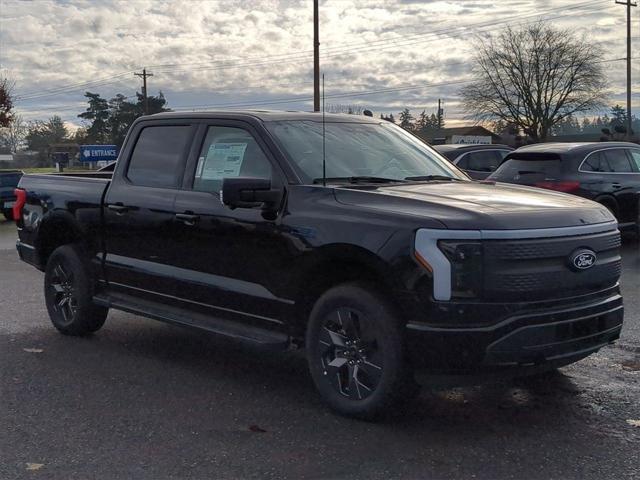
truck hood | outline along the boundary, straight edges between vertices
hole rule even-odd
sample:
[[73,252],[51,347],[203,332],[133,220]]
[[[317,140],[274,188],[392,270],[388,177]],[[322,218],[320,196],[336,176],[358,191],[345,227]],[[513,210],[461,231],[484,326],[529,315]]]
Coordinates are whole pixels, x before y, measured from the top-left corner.
[[500,183],[495,184],[474,182],[431,182],[369,186],[347,186],[334,189],[336,200],[340,203],[397,215],[417,216],[439,221],[448,229],[475,230],[495,230],[549,228],[584,225],[608,222],[615,219],[610,212],[600,204],[576,196],[534,188]]

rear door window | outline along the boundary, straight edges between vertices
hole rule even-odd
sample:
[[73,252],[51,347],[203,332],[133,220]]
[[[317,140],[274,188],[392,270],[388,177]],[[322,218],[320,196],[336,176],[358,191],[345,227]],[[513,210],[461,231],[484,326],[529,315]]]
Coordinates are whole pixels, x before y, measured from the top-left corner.
[[183,171],[192,127],[187,125],[175,126],[146,126],[140,133],[132,154],[127,171],[127,177],[133,184],[143,186],[173,188],[177,187]]
[[609,172],[609,167],[604,156],[601,152],[594,152],[587,157],[584,161],[580,168],[580,170],[588,172]]
[[624,149],[610,149],[603,152],[605,158],[609,169],[608,171],[612,173],[628,173],[632,172],[630,160],[626,153]]

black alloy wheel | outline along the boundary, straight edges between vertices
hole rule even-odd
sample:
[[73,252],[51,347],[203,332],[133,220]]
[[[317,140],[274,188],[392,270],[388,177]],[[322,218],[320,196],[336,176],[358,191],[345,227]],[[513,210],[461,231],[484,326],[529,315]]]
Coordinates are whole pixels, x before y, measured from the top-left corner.
[[394,407],[412,398],[420,390],[413,377],[409,363],[405,359],[405,350],[402,324],[395,310],[384,295],[368,284],[356,283],[346,283],[332,288],[323,294],[316,302],[310,316],[305,342],[310,372],[317,389],[325,402],[339,414],[362,419],[371,420],[391,411]]
[[323,374],[339,393],[348,398],[359,400],[369,397],[377,388],[383,373],[384,363],[375,330],[360,311],[348,308],[340,308],[333,311],[325,318],[320,334],[319,342],[324,348],[320,349],[320,361],[323,367]]
[[96,331],[104,325],[109,309],[93,304],[93,289],[94,281],[90,275],[90,268],[81,248],[74,245],[63,245],[55,250],[48,259],[45,271],[44,285],[46,306],[52,323],[61,333],[69,335],[87,335]]
[[78,304],[74,284],[74,279],[72,271],[67,271],[62,262],[58,262],[53,268],[53,272],[48,287],[52,290],[53,300],[53,307],[62,317],[64,321],[62,325],[67,325],[72,322],[77,312]]

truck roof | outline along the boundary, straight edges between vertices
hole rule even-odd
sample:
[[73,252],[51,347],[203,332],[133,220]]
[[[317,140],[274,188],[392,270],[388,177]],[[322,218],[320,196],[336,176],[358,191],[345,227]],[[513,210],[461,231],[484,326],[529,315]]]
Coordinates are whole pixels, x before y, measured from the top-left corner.
[[[322,122],[322,112],[287,111],[267,110],[210,110],[212,111],[188,112],[164,112],[140,118],[157,119],[212,118],[234,118],[236,119],[249,117],[258,119],[264,122],[275,121],[313,121]],[[360,115],[342,114],[326,113],[325,118],[326,122],[357,123],[380,123],[386,120]]]

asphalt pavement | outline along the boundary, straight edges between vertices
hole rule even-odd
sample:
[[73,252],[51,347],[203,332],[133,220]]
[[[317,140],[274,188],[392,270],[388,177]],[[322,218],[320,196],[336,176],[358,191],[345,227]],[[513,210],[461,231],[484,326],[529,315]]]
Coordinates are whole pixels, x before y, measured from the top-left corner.
[[63,337],[50,325],[42,297],[42,273],[19,261],[14,249],[15,227],[7,222],[0,224],[0,479],[85,479],[344,478],[384,479],[397,478],[446,479],[640,479],[640,243],[629,240],[624,243],[622,285],[626,306],[626,322],[620,342],[548,378],[442,391],[423,390],[417,401],[381,423],[367,423],[338,417],[320,403],[300,353],[268,354],[202,334],[112,310],[103,329],[90,338]]

